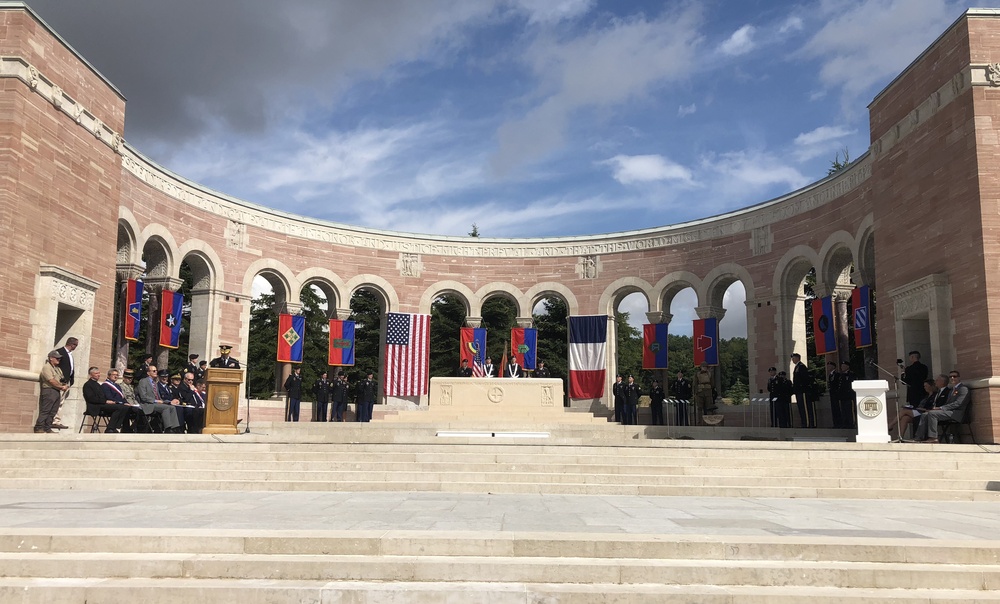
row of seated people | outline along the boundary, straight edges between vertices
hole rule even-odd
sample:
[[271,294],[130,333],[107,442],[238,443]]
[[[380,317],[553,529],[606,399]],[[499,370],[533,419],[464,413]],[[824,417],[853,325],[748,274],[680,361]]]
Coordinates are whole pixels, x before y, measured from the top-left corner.
[[170,376],[166,370],[160,375],[155,366],[147,366],[147,374],[136,381],[134,371],[125,369],[119,382],[119,370],[110,369],[104,382],[100,382],[100,369],[94,366],[89,369],[89,378],[83,387],[83,394],[87,407],[86,415],[109,418],[105,433],[154,431],[154,425],[160,431],[168,433],[200,433],[204,425],[206,386],[204,380],[196,383],[192,372]]
[[904,440],[908,427],[913,429],[914,439],[920,442],[939,443],[939,425],[941,421],[962,422],[968,410],[971,399],[968,387],[961,383],[959,372],[953,370],[948,375],[940,374],[934,379],[925,380],[923,384],[925,396],[917,405],[908,404],[900,410],[895,422],[889,426],[890,432],[896,440]]

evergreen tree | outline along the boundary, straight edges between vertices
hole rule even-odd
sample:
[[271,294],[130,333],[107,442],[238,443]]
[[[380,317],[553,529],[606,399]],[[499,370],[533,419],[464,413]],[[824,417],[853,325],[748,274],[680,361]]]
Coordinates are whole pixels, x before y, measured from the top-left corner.
[[[645,385],[644,375],[642,370],[643,340],[641,332],[636,328],[629,324],[629,312],[615,312],[615,317],[617,340],[617,371],[625,376],[632,374],[640,384]],[[613,380],[614,376],[609,377]]]
[[568,377],[568,307],[563,299],[556,297],[543,299],[541,312],[533,314],[533,322],[537,332],[537,358],[545,362],[553,378],[560,378],[564,380]]
[[278,317],[274,309],[274,294],[268,293],[259,296],[251,301],[251,311],[247,358],[246,379],[246,393],[249,398],[266,399],[274,395],[275,377],[275,363],[277,348]]
[[346,367],[330,367],[331,376],[342,370],[346,372],[350,381],[355,382],[366,377],[368,372],[375,374],[377,380],[381,381],[382,377],[378,366],[380,339],[380,330],[383,313],[378,295],[368,290],[361,289],[354,293],[350,301],[351,314],[350,319],[355,321],[355,364],[354,368]]
[[482,308],[483,318],[482,327],[488,328],[487,347],[487,355],[492,357],[495,365],[499,365],[502,361],[502,357],[505,350],[509,360],[510,353],[509,342],[511,329],[516,326],[516,313],[512,302],[500,296],[495,296],[484,301]]
[[460,362],[460,330],[465,325],[466,315],[464,304],[456,297],[452,295],[444,295],[433,301],[431,309],[430,338],[430,377],[453,377]]

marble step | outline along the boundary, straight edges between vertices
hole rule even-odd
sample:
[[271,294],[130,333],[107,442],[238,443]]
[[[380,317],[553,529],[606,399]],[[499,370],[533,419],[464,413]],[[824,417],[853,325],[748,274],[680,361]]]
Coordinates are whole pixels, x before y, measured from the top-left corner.
[[209,602],[213,604],[301,604],[305,603],[396,604],[542,604],[672,604],[676,603],[721,604],[839,604],[845,602],[880,604],[934,604],[945,602],[968,604],[1000,602],[1000,592],[977,590],[880,589],[808,587],[589,584],[583,585],[511,583],[398,582],[384,583],[353,581],[315,581],[159,579],[55,579],[0,579],[0,600],[6,604],[119,604],[123,602],[142,602],[146,604],[174,604],[190,602]]

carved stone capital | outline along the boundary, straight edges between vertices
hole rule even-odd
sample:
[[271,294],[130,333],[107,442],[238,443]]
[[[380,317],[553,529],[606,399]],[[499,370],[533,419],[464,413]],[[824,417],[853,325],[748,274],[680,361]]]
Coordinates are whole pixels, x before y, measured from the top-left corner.
[[283,314],[289,314],[296,315],[301,313],[303,305],[298,303],[290,303],[286,301],[282,301],[278,302],[276,301],[273,307],[276,313]]
[[516,323],[519,328],[531,328],[533,325],[533,317],[516,317],[515,319]]
[[475,317],[467,316],[465,320],[466,326],[470,327],[477,328],[481,327],[483,319],[482,317]]
[[342,309],[344,308],[338,308],[334,310],[334,317],[339,320],[349,320],[352,312],[351,308]]
[[136,279],[144,273],[144,267],[140,265],[129,263],[120,263],[116,265],[116,275],[118,280],[124,281],[130,279]]
[[647,321],[651,324],[670,323],[672,319],[672,314],[665,312],[646,312]]
[[147,277],[144,281],[144,289],[150,292],[168,290],[177,291],[182,287],[183,283],[182,279],[171,277]]
[[718,306],[700,306],[695,308],[696,314],[700,319],[715,318],[721,321],[724,317],[726,313],[726,309]]

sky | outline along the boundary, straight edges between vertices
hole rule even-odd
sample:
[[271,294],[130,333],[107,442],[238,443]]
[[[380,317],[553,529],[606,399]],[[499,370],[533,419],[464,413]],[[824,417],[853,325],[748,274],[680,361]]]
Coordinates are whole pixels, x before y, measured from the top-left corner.
[[967,6],[948,0],[705,0],[701,1],[555,0],[102,0],[29,0],[29,5],[128,98],[125,137],[140,153],[184,177],[247,201],[306,216],[362,227],[442,235],[467,235],[474,223],[483,237],[513,238],[586,235],[676,224],[745,207],[788,193],[824,177],[833,160],[861,156],[869,146],[867,103],[963,13]]

